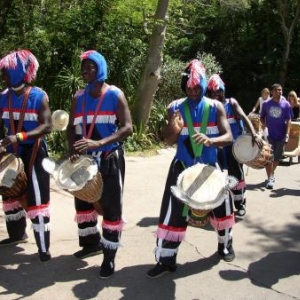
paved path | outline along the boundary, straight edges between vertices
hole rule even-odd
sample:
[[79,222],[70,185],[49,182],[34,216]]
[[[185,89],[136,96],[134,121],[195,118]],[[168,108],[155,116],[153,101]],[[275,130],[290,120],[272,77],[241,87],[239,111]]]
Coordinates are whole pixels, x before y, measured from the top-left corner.
[[[163,150],[159,155],[147,158],[139,157],[127,157],[127,167],[124,210],[127,222],[122,239],[123,246],[118,252],[116,263],[117,272],[111,279],[101,280],[98,275],[101,256],[78,260],[72,254],[78,250],[77,229],[74,219],[74,211],[72,197],[66,193],[59,190],[53,182],[51,186],[52,198],[52,215],[51,250],[53,258],[50,262],[43,264],[39,262],[32,232],[28,229],[29,243],[9,248],[0,248],[0,299],[30,299],[34,300],[51,299],[125,299],[157,300],[236,299],[300,299],[300,164],[280,165],[277,170],[275,187],[273,191],[264,189],[265,171],[249,169],[246,179],[248,183],[247,214],[243,219],[238,219],[233,231],[236,259],[230,263],[219,261],[215,254],[217,242],[216,235],[209,226],[204,229],[188,228],[186,241],[182,243],[178,255],[178,269],[176,273],[156,279],[150,279],[145,276],[146,271],[155,263],[153,251],[155,244],[153,233],[156,227],[162,193],[169,165],[173,155],[173,150]],[[2,211],[0,211],[0,239],[6,238],[6,234]]]

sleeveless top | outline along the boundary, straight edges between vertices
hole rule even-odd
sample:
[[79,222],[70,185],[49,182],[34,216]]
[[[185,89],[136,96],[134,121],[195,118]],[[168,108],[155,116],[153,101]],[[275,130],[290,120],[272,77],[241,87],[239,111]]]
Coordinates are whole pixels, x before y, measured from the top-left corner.
[[230,125],[233,137],[233,141],[235,141],[237,137],[243,133],[244,129],[243,123],[241,119],[240,118],[236,118],[233,109],[231,102],[230,104],[230,99],[226,99],[224,106],[226,113],[227,118]]
[[294,107],[292,108],[293,114],[293,119],[295,119],[299,118],[299,107]]
[[[25,132],[30,131],[34,129],[40,125],[38,118],[39,112],[42,106],[43,97],[47,96],[46,92],[41,89],[37,87],[32,87],[28,98],[27,105],[25,109],[24,119],[21,131]],[[24,97],[24,95],[17,96],[13,91],[7,89],[1,93],[0,109],[2,112],[2,118],[4,125],[8,130],[7,135],[11,135],[12,133],[10,125],[9,107],[8,100],[8,96],[10,92],[13,113],[13,117],[15,124],[15,128],[16,132]],[[28,140],[20,142],[19,145],[32,144],[37,140],[34,139],[28,139]]]
[[216,101],[203,96],[202,101],[198,102],[186,98],[173,101],[170,105],[170,112],[173,113],[177,110],[179,110],[183,118],[184,122],[184,126],[180,133],[177,143],[177,150],[175,155],[175,159],[182,161],[185,165],[187,167],[191,166],[197,163],[203,163],[213,165],[217,162],[217,147],[207,147],[203,145],[202,156],[194,158],[192,150],[191,145],[188,129],[187,120],[184,111],[184,101],[187,101],[191,114],[192,123],[195,131],[200,132],[202,124],[201,124],[204,105],[205,102],[208,102],[210,107],[208,122],[206,129],[206,135],[209,137],[214,137],[219,136],[219,131],[217,125],[217,112]]
[[[118,130],[117,109],[118,101],[119,101],[118,97],[122,90],[114,86],[110,86],[105,94],[99,110],[97,112],[96,109],[99,98],[96,99],[90,96],[87,89],[80,90],[76,93],[75,97],[77,100],[75,109],[74,122],[75,127],[78,140],[84,136],[83,125],[85,121],[86,127],[86,134],[88,134],[90,126],[95,115],[96,115],[95,124],[90,138],[93,140],[100,140],[113,134]],[[119,146],[119,142],[115,142],[115,143],[103,146],[95,149],[91,149],[87,151],[88,155],[98,151],[110,151],[115,148]]]

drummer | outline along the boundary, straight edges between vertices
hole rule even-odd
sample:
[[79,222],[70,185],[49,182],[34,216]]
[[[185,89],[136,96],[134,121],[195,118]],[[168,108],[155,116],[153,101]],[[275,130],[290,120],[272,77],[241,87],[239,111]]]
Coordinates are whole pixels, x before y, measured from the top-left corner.
[[[28,181],[28,190],[22,202],[26,204],[27,215],[31,221],[35,239],[38,249],[39,257],[42,262],[50,261],[51,257],[49,250],[50,244],[50,178],[48,173],[46,173],[42,167],[41,162],[44,157],[48,157],[47,148],[44,138],[45,135],[51,131],[51,113],[49,107],[49,100],[47,94],[39,88],[29,85],[34,81],[39,65],[35,56],[29,50],[19,50],[11,53],[0,60],[0,67],[4,84],[8,87],[1,95],[0,108],[1,114],[0,123],[1,127],[4,125],[7,131],[7,136],[1,136],[1,141],[0,146],[6,148],[6,151],[16,154],[20,156],[25,166],[25,170]],[[13,199],[3,199],[3,206],[6,218],[6,224],[9,238],[5,239],[0,242],[0,247],[13,245],[26,242],[28,237],[25,231],[26,227],[26,214],[18,199]]]
[[81,54],[81,71],[83,79],[87,84],[85,89],[78,91],[74,97],[71,108],[68,129],[68,140],[70,152],[70,158],[72,162],[77,160],[82,153],[92,155],[97,163],[103,179],[103,191],[101,199],[101,204],[103,212],[102,229],[102,236],[100,242],[100,232],[98,227],[96,207],[92,204],[75,197],[76,220],[78,224],[79,244],[82,249],[73,254],[78,258],[82,259],[103,252],[104,255],[100,271],[100,278],[107,278],[114,274],[115,268],[115,256],[120,243],[121,233],[123,226],[122,211],[123,189],[125,169],[124,153],[122,143],[132,132],[132,123],[129,108],[124,94],[120,89],[105,82],[107,78],[107,66],[105,58],[98,51],[91,50]]
[[[177,144],[177,151],[173,160],[171,163],[162,200],[157,233],[155,256],[157,263],[153,268],[148,271],[147,276],[151,278],[155,278],[167,273],[176,272],[176,259],[180,244],[184,240],[188,223],[188,218],[185,205],[176,198],[170,191],[170,187],[176,184],[178,177],[183,170],[198,163],[202,163],[215,166],[217,161],[217,147],[228,145],[232,142],[232,136],[223,105],[219,102],[205,97],[206,88],[207,84],[206,80],[205,69],[202,63],[195,59],[190,62],[184,71],[182,77],[181,86],[183,91],[187,97],[173,101],[168,107],[168,123],[164,131],[165,140],[168,145]],[[234,221],[232,202],[227,195],[222,204],[211,212],[211,223],[217,232],[218,242],[217,250],[220,257],[226,261],[231,261],[236,257],[233,249],[231,231]],[[204,133],[199,132],[200,123],[204,120],[203,110],[207,111],[206,115],[208,119]],[[201,149],[194,152],[192,148]]]
[[[244,133],[244,124],[248,127],[253,138],[253,143],[255,142],[260,148],[263,146],[263,142],[259,135],[256,132],[251,122],[246,115],[236,99],[232,98],[225,98],[225,84],[218,74],[213,74],[208,81],[207,93],[210,98],[218,100],[223,103],[233,136],[233,141],[235,141],[238,136]],[[233,154],[232,149],[233,143],[219,150],[218,158],[222,168],[228,171],[228,175],[232,175],[238,179],[238,185],[232,190],[234,197],[234,205],[237,210],[237,214],[243,217],[246,213],[246,186],[243,165],[236,160]]]

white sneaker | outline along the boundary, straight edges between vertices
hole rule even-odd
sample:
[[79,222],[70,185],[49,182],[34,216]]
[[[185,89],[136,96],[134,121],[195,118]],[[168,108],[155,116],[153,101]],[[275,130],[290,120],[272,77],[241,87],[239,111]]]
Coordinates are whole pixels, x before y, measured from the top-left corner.
[[274,177],[270,177],[267,182],[266,187],[268,189],[273,189],[274,185],[275,179]]

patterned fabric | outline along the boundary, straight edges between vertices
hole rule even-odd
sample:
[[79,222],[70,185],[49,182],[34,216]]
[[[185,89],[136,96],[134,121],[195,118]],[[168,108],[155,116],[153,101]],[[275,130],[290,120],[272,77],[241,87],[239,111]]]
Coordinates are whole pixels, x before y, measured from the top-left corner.
[[207,89],[210,90],[214,91],[218,91],[220,90],[225,91],[225,85],[223,81],[218,74],[213,74],[210,78],[208,82],[208,84]]

